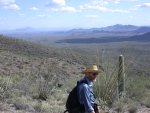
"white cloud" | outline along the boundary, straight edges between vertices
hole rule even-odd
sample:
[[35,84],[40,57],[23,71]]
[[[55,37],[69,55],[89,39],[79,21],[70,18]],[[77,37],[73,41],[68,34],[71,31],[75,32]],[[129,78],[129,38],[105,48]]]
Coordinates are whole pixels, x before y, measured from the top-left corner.
[[129,11],[120,9],[107,9],[107,12],[118,13],[129,13]]
[[29,9],[35,11],[39,10],[37,7],[32,7]]
[[66,6],[64,7],[63,8],[62,6],[61,11],[68,12],[77,12],[77,11],[74,7]]
[[82,9],[88,8],[89,9],[95,7],[101,7],[108,4],[108,2],[102,1],[93,1],[93,2],[82,5],[79,7]]
[[95,15],[91,14],[93,15],[86,15],[86,17],[91,18],[99,18],[99,16],[97,15]]
[[6,9],[16,10],[20,10],[20,8],[15,2],[15,0],[0,0],[0,6],[2,6]]
[[121,0],[104,0],[105,2],[109,2],[120,3]]
[[67,6],[63,6],[65,7],[54,8],[50,8],[50,11],[52,11],[59,12],[57,11],[66,12],[70,12],[74,13],[79,12],[78,10],[73,7]]
[[67,5],[66,4],[65,0],[50,0],[50,2],[46,4],[48,5],[46,6],[53,7],[59,7]]
[[102,12],[106,12],[119,13],[128,13],[128,11],[127,10],[117,9],[113,9],[105,7],[104,4],[108,4],[105,2],[106,3],[102,3],[99,1],[95,2],[94,2],[86,4],[80,6],[80,9],[84,10],[88,10],[86,9],[91,10],[96,10]]
[[103,1],[116,3],[127,2],[132,2],[137,1],[139,0],[103,0]]
[[78,12],[76,8],[66,5],[66,4],[65,0],[52,0],[45,6],[48,6],[51,12],[52,11],[56,11],[69,12],[74,12],[72,13]]
[[145,8],[146,7],[150,7],[150,2],[148,3],[144,3],[136,6],[138,7]]
[[12,4],[4,6],[4,8],[14,10],[20,10],[19,6],[15,4]]

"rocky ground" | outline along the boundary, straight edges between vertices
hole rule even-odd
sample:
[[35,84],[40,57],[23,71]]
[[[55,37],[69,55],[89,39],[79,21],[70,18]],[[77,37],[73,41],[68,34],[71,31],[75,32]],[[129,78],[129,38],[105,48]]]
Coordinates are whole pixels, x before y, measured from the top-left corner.
[[150,113],[150,108],[141,107],[143,108],[139,108],[137,112],[138,113]]
[[[12,105],[4,104],[0,103],[0,113],[40,113],[33,110],[33,109],[29,107],[25,110],[16,110],[16,108]],[[150,108],[147,108],[143,106],[142,106],[138,108],[136,112],[132,112],[135,113],[150,113]],[[110,111],[112,112],[108,112],[111,113],[116,113],[118,112]],[[100,113],[107,113],[102,111],[101,111]],[[130,112],[123,112],[126,113],[132,113]],[[60,113],[64,113],[62,112],[64,111],[60,112]]]

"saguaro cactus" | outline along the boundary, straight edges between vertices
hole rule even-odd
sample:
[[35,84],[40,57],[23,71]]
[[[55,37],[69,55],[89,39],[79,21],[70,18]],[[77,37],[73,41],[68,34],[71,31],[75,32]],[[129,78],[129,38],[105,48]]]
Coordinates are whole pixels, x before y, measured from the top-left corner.
[[125,78],[124,65],[124,59],[123,55],[120,55],[119,58],[119,66],[118,79],[118,94],[119,98],[122,96],[125,91]]

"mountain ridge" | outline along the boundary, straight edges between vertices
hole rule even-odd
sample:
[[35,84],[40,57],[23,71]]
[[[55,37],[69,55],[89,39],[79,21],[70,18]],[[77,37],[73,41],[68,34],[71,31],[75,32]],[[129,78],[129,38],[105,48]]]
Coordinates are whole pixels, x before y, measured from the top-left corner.
[[[52,29],[50,30],[48,30],[48,29],[44,31],[48,32],[48,31],[51,32],[84,32],[88,31],[86,32],[95,31],[103,32],[106,31],[104,32],[108,31],[111,32],[109,31],[114,32],[124,32],[138,30],[139,28],[142,29],[143,27],[148,28],[150,28],[150,26],[140,26],[132,25],[128,24],[130,25],[114,24],[116,25],[112,25],[103,27],[83,28],[76,28],[68,30],[57,30],[53,31]],[[10,33],[13,32],[17,33],[18,31],[18,33],[23,32],[39,32],[44,30],[36,28],[28,27],[22,27],[24,28],[20,28],[12,30],[0,30],[0,32],[2,35],[4,31],[9,33],[10,31]]]

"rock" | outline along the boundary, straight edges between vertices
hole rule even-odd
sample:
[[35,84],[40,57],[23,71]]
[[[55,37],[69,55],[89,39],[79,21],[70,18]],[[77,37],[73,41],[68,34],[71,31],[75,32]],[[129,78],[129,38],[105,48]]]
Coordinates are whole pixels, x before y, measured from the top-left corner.
[[32,106],[28,105],[27,106],[26,111],[31,112],[35,112],[35,110]]
[[25,104],[16,104],[15,102],[14,106],[16,109],[17,110],[24,110],[30,112],[35,112],[35,110],[32,106]]

